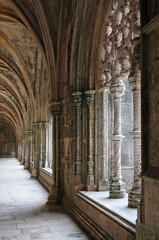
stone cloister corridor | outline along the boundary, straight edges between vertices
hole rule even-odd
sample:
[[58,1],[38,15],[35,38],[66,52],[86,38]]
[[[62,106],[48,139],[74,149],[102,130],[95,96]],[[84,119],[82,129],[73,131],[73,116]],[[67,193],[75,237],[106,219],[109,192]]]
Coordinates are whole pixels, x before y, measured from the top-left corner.
[[[159,0],[0,0],[0,178],[0,238],[5,239],[48,239],[87,239],[87,232],[92,240],[159,240],[159,104]],[[15,236],[11,234],[22,234]],[[79,225],[72,220],[73,218]]]
[[48,193],[37,180],[31,178],[31,174],[19,163],[17,159],[11,158],[0,158],[0,195],[0,240],[68,240],[73,240],[77,239],[86,240],[91,239],[86,234],[72,219],[64,209],[61,205],[50,205],[46,204]]

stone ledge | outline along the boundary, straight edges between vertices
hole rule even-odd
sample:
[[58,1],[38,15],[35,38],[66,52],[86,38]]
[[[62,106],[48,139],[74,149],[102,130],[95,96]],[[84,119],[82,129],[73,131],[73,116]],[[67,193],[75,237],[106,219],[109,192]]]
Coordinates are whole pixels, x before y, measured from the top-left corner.
[[39,175],[38,179],[47,190],[50,191],[50,187],[52,182],[52,174],[51,174],[47,171],[43,169],[40,169],[39,171]]
[[93,239],[100,240],[112,240],[114,239],[110,236],[101,228],[86,214],[79,208],[75,205],[68,199],[65,197],[64,196],[62,203],[66,210],[68,210],[73,216],[84,228],[86,230],[92,235]]
[[134,234],[135,234],[136,230],[135,229],[135,224],[131,222],[131,221],[126,218],[123,217],[114,211],[113,211],[110,209],[104,206],[100,203],[96,201],[91,198],[80,192],[76,194],[77,196],[81,198],[85,201],[86,201],[90,204],[92,205],[105,215],[109,217],[114,221],[121,225],[122,227],[126,228],[126,229]]
[[76,195],[75,203],[74,203],[65,197],[63,199],[63,204],[68,211],[76,218],[85,229],[91,233],[92,237],[93,237],[98,240],[99,239],[104,239],[102,240],[109,239],[118,239],[119,231],[120,233],[121,239],[124,240],[130,239],[131,240],[135,240],[135,224],[131,223],[131,222],[110,210],[105,208],[99,204],[98,204],[79,192]]

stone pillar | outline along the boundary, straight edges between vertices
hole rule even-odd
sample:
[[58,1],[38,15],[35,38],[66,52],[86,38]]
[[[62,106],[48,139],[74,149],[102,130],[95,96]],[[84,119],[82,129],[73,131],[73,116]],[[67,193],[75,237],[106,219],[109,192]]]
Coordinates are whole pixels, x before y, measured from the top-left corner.
[[29,150],[30,152],[29,145],[29,130],[26,130],[25,133],[25,165],[24,169],[29,169],[29,159],[30,161],[29,157],[30,153]]
[[95,90],[88,90],[84,92],[87,106],[87,176],[86,189],[88,190],[92,190],[94,189],[94,185],[95,163]]
[[54,101],[50,103],[49,107],[51,115],[53,119],[53,146],[52,173],[52,183],[50,187],[50,193],[48,199],[48,203],[53,203],[51,204],[61,203],[62,199],[61,180],[61,167],[60,148],[60,131],[61,127],[60,118],[62,110],[62,103],[59,101]]
[[128,206],[131,207],[137,207],[137,205],[140,199],[141,193],[141,181],[140,177],[141,167],[141,92],[140,86],[141,82],[141,74],[140,70],[134,70],[130,75],[129,80],[130,86],[131,84],[133,95],[133,132],[130,133],[133,139],[134,153],[134,179],[133,186],[129,193],[128,198]]
[[25,163],[25,134],[23,134],[22,137],[22,155],[21,164],[24,165]]
[[45,142],[43,148],[44,146],[44,150],[45,156],[44,155],[45,160],[44,163],[44,167],[49,168],[49,158],[48,160],[49,156],[49,122],[45,122],[44,125],[44,136]]
[[18,159],[21,163],[22,157],[22,138],[19,138],[18,143]]
[[121,143],[123,138],[124,138],[121,134],[121,97],[124,93],[125,89],[125,87],[121,78],[119,77],[117,77],[116,81],[114,81],[111,85],[110,91],[113,99],[114,111],[114,134],[112,140],[113,140],[114,156],[114,171],[112,179],[110,186],[110,198],[124,198],[125,196],[125,185],[122,180],[121,171]]
[[44,124],[45,123],[41,122],[37,124],[39,124],[39,138],[40,136],[39,143],[39,149],[40,153],[39,151],[40,156],[39,163],[39,167],[41,168],[45,166],[45,165],[44,161],[45,163],[45,158],[43,150],[44,150],[43,147],[45,139],[44,138]]
[[137,207],[139,200],[140,202],[141,190],[141,181],[140,177],[141,167],[141,81],[140,60],[140,38],[136,38],[132,41],[134,62],[132,64],[132,68],[131,72],[129,76],[129,82],[132,88],[133,98],[133,132],[130,133],[133,139],[134,157],[134,179],[133,186],[129,193],[128,198],[128,206],[131,207]]
[[33,149],[33,166],[31,178],[37,178],[38,174],[39,164],[37,157],[38,159],[38,138],[37,140],[38,136],[37,134],[38,128],[38,123],[34,123],[32,124],[33,132],[33,140],[32,138],[33,143],[32,141],[33,145],[32,143]]
[[30,162],[33,162],[33,133],[30,129],[29,134],[29,143],[30,157],[29,155],[30,159]]
[[76,185],[80,184],[82,179],[81,178],[82,171],[81,166],[82,168],[81,155],[81,111],[82,97],[83,93],[81,92],[74,92],[73,94],[72,92],[74,107],[75,105],[75,135],[76,133],[75,140],[75,183]]
[[108,179],[109,177],[108,153],[108,141],[109,137],[108,126],[109,121],[108,117],[109,107],[109,100],[108,89],[102,88],[98,93],[98,106],[96,115],[98,119],[97,142],[98,141],[97,145],[98,159],[98,191],[108,191],[109,189],[109,181]]

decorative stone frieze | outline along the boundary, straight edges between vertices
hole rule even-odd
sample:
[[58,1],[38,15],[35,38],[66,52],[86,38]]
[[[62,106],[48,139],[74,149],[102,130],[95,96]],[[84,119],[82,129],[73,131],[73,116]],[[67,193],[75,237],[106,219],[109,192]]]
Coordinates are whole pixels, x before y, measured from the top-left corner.
[[72,94],[73,98],[73,102],[75,107],[75,132],[76,136],[75,151],[75,175],[76,179],[75,180],[77,185],[81,183],[81,173],[82,175],[81,166],[82,165],[81,158],[81,109],[82,99],[83,93],[81,92],[73,92]]
[[96,91],[94,90],[88,90],[84,92],[87,106],[87,178],[86,189],[88,190],[92,190],[94,187],[95,161],[95,95]]
[[122,182],[121,169],[121,142],[124,137],[124,136],[121,135],[121,97],[124,93],[125,89],[125,87],[121,78],[122,77],[117,77],[116,81],[113,82],[110,89],[111,94],[113,99],[114,109],[114,132],[112,140],[113,140],[114,154],[114,165],[112,181],[110,185],[110,197],[113,198],[121,198],[125,197],[125,185],[123,181]]

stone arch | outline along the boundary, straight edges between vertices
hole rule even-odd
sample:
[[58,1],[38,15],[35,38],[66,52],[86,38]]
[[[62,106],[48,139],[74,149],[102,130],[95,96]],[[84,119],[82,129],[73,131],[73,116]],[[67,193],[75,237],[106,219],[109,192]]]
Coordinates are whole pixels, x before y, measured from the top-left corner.
[[16,137],[11,127],[6,123],[0,121],[0,151],[1,156],[0,157],[16,157]]

